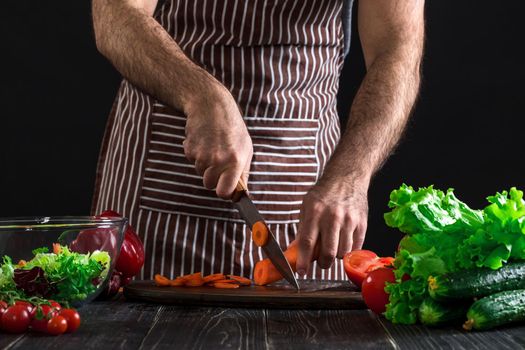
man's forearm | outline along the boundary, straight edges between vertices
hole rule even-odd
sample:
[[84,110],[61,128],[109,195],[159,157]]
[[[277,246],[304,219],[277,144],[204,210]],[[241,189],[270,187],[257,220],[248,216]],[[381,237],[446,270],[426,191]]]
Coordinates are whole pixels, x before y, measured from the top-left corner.
[[119,1],[93,0],[93,18],[97,47],[113,64],[122,75],[135,85],[167,104],[184,111],[193,99],[214,86],[221,86],[211,75],[191,61],[183,52],[173,39],[151,15],[147,10],[129,1]]
[[[363,185],[367,186],[372,175],[378,170],[397,144],[407,123],[412,108],[417,97],[420,80],[420,68],[422,39],[419,47],[403,47],[384,52],[378,56],[370,66],[352,105],[348,125],[332,157],[327,166],[321,182],[332,182],[334,177],[344,180],[351,192],[354,186]],[[335,181],[340,185],[341,181]]]

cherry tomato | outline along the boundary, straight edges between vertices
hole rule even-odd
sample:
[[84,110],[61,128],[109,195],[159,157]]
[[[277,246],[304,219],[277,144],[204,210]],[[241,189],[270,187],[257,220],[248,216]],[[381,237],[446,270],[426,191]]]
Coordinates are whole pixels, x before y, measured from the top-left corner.
[[1,319],[2,329],[8,332],[13,333],[20,333],[25,332],[28,328],[31,322],[30,315],[28,311],[26,306],[22,305],[14,305],[7,308],[5,312],[2,314]]
[[63,316],[58,315],[53,317],[48,321],[47,326],[47,333],[53,335],[59,335],[65,333],[68,327],[68,324],[66,320]]
[[363,298],[366,304],[371,310],[377,314],[381,314],[386,311],[386,306],[389,301],[389,296],[385,291],[386,282],[395,283],[395,278],[393,270],[394,269],[382,267],[372,271],[368,274],[362,285],[362,292]]
[[4,301],[1,301],[0,299],[0,317],[2,313],[7,309],[9,305]]
[[53,309],[57,310],[57,311],[61,310],[61,305],[57,302],[53,300],[48,300],[48,301]]
[[5,301],[0,301],[0,329],[1,327],[1,317],[5,311],[6,311],[9,306]]
[[80,325],[81,320],[78,312],[74,309],[62,309],[59,314],[61,316],[65,318],[67,322],[67,332],[74,332]]
[[20,301],[15,301],[15,304],[13,305],[20,305],[26,307],[27,310],[29,314],[31,314],[33,310],[34,306],[30,303],[26,301],[22,301],[18,300]]
[[33,329],[40,332],[47,332],[47,326],[49,319],[50,319],[58,314],[58,311],[52,307],[48,305],[41,305],[34,308],[31,314],[31,318],[32,318],[30,326]]

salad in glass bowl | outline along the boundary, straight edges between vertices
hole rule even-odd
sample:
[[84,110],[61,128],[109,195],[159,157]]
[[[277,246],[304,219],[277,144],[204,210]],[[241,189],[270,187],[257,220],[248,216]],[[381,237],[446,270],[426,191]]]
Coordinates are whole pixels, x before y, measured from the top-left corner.
[[26,300],[34,304],[44,303],[48,300],[54,300],[67,305],[79,306],[94,299],[105,287],[111,275],[119,255],[128,219],[117,217],[45,217],[43,218],[22,218],[0,219],[0,300],[10,304],[17,300]]

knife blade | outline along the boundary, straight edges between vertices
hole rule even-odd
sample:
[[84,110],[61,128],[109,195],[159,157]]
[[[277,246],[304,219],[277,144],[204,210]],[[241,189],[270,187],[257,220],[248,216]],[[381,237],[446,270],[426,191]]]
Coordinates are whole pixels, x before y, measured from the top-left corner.
[[233,203],[243,220],[247,223],[251,230],[253,226],[256,222],[263,222],[268,230],[268,239],[266,244],[261,247],[272,263],[287,281],[298,290],[300,289],[292,269],[289,263],[274,236],[253,202],[247,194],[247,189],[243,182],[239,181],[235,192],[232,198]]

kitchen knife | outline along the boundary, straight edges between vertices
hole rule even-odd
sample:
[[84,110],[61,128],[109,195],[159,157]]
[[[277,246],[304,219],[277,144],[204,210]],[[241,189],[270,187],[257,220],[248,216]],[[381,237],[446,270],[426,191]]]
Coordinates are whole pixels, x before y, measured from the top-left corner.
[[247,186],[240,180],[232,197],[232,200],[240,215],[250,228],[253,236],[253,227],[255,223],[260,222],[265,225],[268,233],[268,238],[265,243],[261,247],[270,260],[284,278],[298,290],[300,289],[297,281],[289,263],[274,236],[265,222],[255,205],[247,194]]

